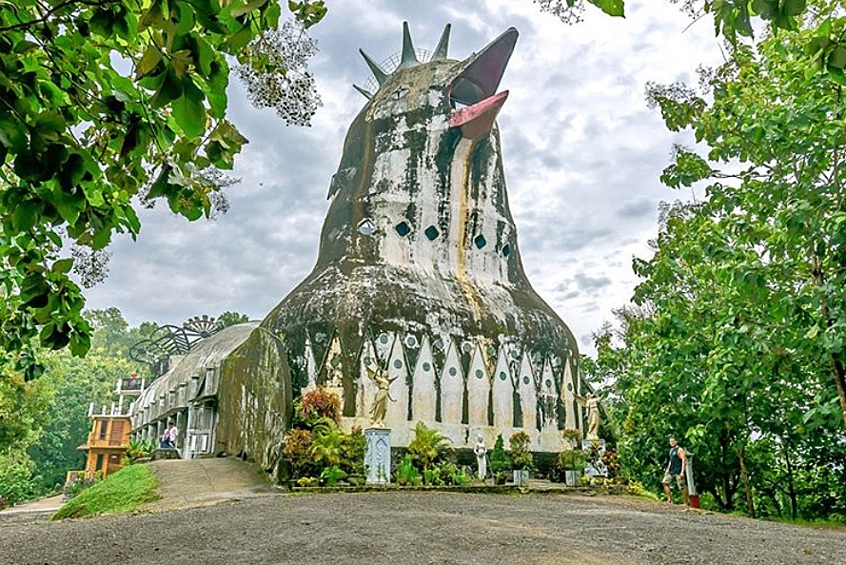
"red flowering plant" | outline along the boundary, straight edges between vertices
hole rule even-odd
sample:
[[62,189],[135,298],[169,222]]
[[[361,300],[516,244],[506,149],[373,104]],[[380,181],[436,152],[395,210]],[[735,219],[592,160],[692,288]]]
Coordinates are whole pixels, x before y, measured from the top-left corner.
[[340,422],[341,410],[341,403],[338,396],[322,387],[318,387],[305,392],[295,407],[293,427],[310,430],[319,425],[329,425],[333,424],[337,426]]
[[610,448],[606,448],[601,457],[601,461],[605,467],[607,476],[610,479],[618,477],[621,470],[621,465],[617,452]]

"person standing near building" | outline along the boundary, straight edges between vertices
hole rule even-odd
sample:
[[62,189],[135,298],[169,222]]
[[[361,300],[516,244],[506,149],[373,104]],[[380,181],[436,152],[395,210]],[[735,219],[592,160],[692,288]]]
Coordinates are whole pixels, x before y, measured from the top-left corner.
[[166,433],[167,437],[168,447],[172,449],[176,449],[177,445],[177,440],[179,433],[178,429],[174,422],[171,421],[168,429]]
[[673,503],[670,485],[671,480],[675,480],[682,494],[682,497],[685,505],[689,505],[689,499],[686,484],[686,454],[683,448],[677,444],[677,440],[673,437],[669,438],[670,447],[667,465],[662,483],[666,498],[667,503]]

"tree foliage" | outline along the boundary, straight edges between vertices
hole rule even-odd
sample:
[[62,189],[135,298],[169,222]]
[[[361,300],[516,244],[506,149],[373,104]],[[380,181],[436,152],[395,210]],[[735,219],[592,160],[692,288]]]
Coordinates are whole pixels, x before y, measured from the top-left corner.
[[7,364],[2,367],[10,373],[0,381],[0,495],[13,502],[50,492],[63,483],[67,471],[83,468],[84,453],[77,448],[85,443],[91,424],[87,414],[91,402],[98,406],[114,401],[112,392],[118,379],[134,373],[144,376],[145,367],[129,360],[126,356],[130,342],[140,337],[139,328],[130,328],[118,309],[111,309],[87,312],[85,316],[93,321],[94,329],[91,351],[83,358],[73,357],[69,351],[38,352],[46,368],[41,378],[27,382]]
[[[211,215],[220,201],[221,169],[232,169],[233,158],[247,141],[227,118],[227,89],[231,60],[249,70],[254,80],[275,76],[274,102],[290,123],[307,123],[317,103],[304,62],[314,49],[298,50],[283,41],[311,43],[302,33],[279,36],[277,29],[283,8],[274,0],[106,0],[95,2],[76,0],[1,0],[0,5],[0,256],[0,349],[18,354],[14,361],[29,379],[38,375],[39,368],[29,348],[33,337],[52,350],[68,346],[78,356],[89,349],[91,328],[81,315],[84,302],[80,289],[68,276],[75,263],[85,269],[83,255],[96,264],[115,233],[137,234],[141,227],[135,211],[139,205],[163,199],[173,212],[192,220]],[[322,0],[287,3],[301,30],[318,22],[327,11]],[[64,250],[70,242],[78,253],[71,256]],[[285,55],[291,55],[290,76]]]
[[666,459],[664,439],[673,433],[694,456],[700,488],[725,510],[741,505],[752,515],[846,516],[846,508],[835,500],[846,500],[843,462],[846,451],[846,394],[842,354],[846,340],[846,222],[840,169],[845,143],[843,86],[834,71],[813,66],[807,48],[817,29],[770,34],[757,44],[735,46],[731,60],[718,69],[702,71],[703,92],[683,85],[649,85],[648,99],[660,108],[668,129],[691,129],[703,149],[678,148],[661,181],[673,188],[705,185],[705,199],[696,203],[665,205],[652,259],[635,259],[634,270],[642,280],[635,291],[633,306],[618,311],[620,326],[615,337],[608,329],[598,342],[600,368],[616,377],[617,414],[621,415],[620,452],[626,467],[640,479],[657,483]]

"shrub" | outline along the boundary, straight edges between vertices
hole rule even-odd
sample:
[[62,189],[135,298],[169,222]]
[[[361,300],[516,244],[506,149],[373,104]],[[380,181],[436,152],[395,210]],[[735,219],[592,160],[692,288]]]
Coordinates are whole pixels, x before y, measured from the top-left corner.
[[426,426],[422,422],[418,422],[415,428],[415,436],[408,446],[408,450],[415,464],[424,471],[424,481],[426,476],[425,471],[429,470],[435,463],[442,459],[449,446],[449,440],[437,431]]
[[438,466],[440,477],[444,484],[458,486],[467,484],[471,482],[471,477],[466,472],[464,468],[458,466],[452,462],[448,462]]
[[340,467],[350,475],[364,475],[364,459],[366,448],[366,439],[360,427],[354,427],[350,434],[345,434],[341,445],[341,452]]
[[582,434],[580,430],[576,428],[565,428],[562,433],[564,439],[573,442],[579,442],[582,438]]
[[659,497],[647,489],[641,484],[636,482],[630,482],[626,487],[626,494],[646,498],[657,502],[661,500]]
[[584,450],[586,457],[586,461],[595,469],[599,472],[603,472],[604,466],[602,459],[603,447],[598,441],[593,441],[590,447]]
[[130,439],[129,447],[127,449],[126,456],[127,462],[131,464],[140,459],[152,457],[152,456],[156,449],[156,445],[153,440],[143,439],[140,440]]
[[496,439],[494,446],[490,453],[490,466],[492,474],[503,473],[509,469],[509,463],[508,456],[504,448],[504,441],[502,436],[500,433]]
[[342,457],[342,449],[346,434],[336,427],[332,426],[331,427],[319,426],[312,434],[312,443],[310,451],[314,463],[323,468],[338,466]]
[[562,470],[583,471],[586,464],[586,456],[584,452],[580,450],[565,450],[560,453],[558,457],[557,464]]
[[325,486],[334,486],[341,480],[345,479],[347,477],[347,473],[337,466],[329,466],[331,467],[324,468],[320,476],[321,483]]
[[515,432],[509,439],[509,443],[511,448],[511,453],[512,469],[527,470],[533,468],[533,457],[529,449],[531,438],[525,431]]
[[297,479],[311,475],[316,469],[312,456],[312,447],[313,439],[311,431],[300,429],[292,429],[285,437],[282,452],[282,457],[290,464],[292,478]]
[[312,429],[323,420],[329,420],[337,425],[340,423],[341,409],[341,403],[339,397],[335,394],[326,390],[321,385],[316,388],[305,392],[296,406],[294,422],[295,427],[301,427],[307,429]]
[[601,457],[601,461],[605,467],[606,471],[607,477],[613,479],[619,475],[621,468],[621,464],[617,453],[613,449],[607,448]]
[[407,453],[403,459],[397,467],[395,473],[397,485],[405,486],[416,486],[422,484],[422,480],[419,472],[413,463],[412,456]]
[[432,467],[423,471],[424,484],[431,486],[440,486],[444,484],[442,477],[441,469],[438,467]]

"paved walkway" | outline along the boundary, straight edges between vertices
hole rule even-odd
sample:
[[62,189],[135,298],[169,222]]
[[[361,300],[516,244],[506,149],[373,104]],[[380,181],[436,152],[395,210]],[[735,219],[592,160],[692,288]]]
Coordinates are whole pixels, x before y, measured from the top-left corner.
[[0,521],[6,522],[15,521],[24,521],[47,520],[63,503],[63,495],[56,495],[24,504],[10,507],[0,512]]
[[150,463],[150,467],[160,482],[159,492],[163,497],[159,500],[144,506],[141,510],[155,512],[207,505],[229,500],[237,500],[275,492],[265,475],[239,460],[234,458],[211,458],[188,460],[161,460]]

